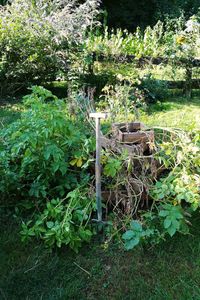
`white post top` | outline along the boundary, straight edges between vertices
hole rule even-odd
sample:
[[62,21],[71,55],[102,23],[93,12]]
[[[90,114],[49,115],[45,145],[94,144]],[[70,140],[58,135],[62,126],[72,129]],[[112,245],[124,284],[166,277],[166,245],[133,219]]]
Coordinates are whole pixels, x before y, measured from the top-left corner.
[[92,112],[94,113],[90,113],[89,115],[91,118],[100,119],[104,119],[108,118],[109,114],[108,112]]

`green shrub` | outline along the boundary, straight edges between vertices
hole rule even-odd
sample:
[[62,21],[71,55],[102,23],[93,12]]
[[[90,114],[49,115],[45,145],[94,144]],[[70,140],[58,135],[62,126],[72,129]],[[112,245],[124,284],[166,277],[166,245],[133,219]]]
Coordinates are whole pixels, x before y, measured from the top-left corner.
[[20,88],[28,85],[32,82],[50,80],[54,79],[58,68],[55,53],[57,46],[53,41],[53,33],[51,27],[46,23],[42,22],[41,17],[37,10],[28,1],[27,5],[22,6],[19,1],[15,1],[12,6],[8,5],[0,11],[0,71],[1,93],[10,93],[15,91]]
[[145,99],[147,103],[154,103],[159,100],[162,100],[166,98],[168,94],[168,85],[165,80],[160,80],[153,78],[152,78],[151,74],[149,74],[143,78],[139,87],[143,90],[145,95]]
[[88,0],[84,3],[77,6],[77,3],[73,3],[69,0],[65,1],[51,1],[43,0],[39,1],[25,0],[15,0],[3,7],[0,6],[0,77],[1,89],[0,93],[13,93],[24,87],[53,80],[61,76],[65,78],[71,64],[79,59],[73,54],[81,50],[80,45],[84,44],[84,39],[88,26],[90,29],[96,24],[95,17],[98,13],[99,1]]
[[43,240],[45,244],[49,247],[55,246],[60,247],[64,245],[69,245],[73,250],[77,252],[83,241],[88,242],[93,234],[92,226],[88,223],[90,220],[91,215],[94,210],[95,206],[95,202],[93,197],[89,197],[87,188],[78,187],[67,194],[65,198],[61,200],[57,198],[47,202],[46,206],[44,208],[40,213],[36,213],[31,220],[27,222],[23,222],[22,227],[21,233],[22,237],[22,241],[26,241],[31,239],[33,237]]
[[2,194],[2,198],[6,201],[8,197],[16,201],[26,199],[39,202],[45,199],[54,197],[62,197],[69,191],[88,178],[88,174],[86,167],[90,152],[93,148],[93,142],[84,129],[84,126],[73,119],[67,112],[66,105],[63,101],[59,100],[48,91],[40,87],[35,86],[31,95],[24,97],[25,105],[29,106],[20,119],[10,125],[0,133],[0,138],[3,150],[0,155],[0,190]]
[[90,155],[94,150],[94,144],[89,131],[84,125],[76,120],[68,114],[65,102],[58,99],[50,92],[41,87],[34,86],[30,95],[24,97],[24,102],[26,107],[26,111],[22,113],[21,118],[10,125],[0,133],[1,152],[0,153],[0,182],[1,202],[6,206],[11,204],[18,207],[21,216],[25,209],[25,218],[28,219],[27,223],[23,223],[22,230],[23,240],[35,236],[44,240],[48,246],[67,244],[76,251],[83,241],[89,240],[92,234],[88,223],[91,214],[94,209],[94,199],[93,194],[89,192],[89,187],[88,182],[91,178],[88,168],[89,164],[93,159]]

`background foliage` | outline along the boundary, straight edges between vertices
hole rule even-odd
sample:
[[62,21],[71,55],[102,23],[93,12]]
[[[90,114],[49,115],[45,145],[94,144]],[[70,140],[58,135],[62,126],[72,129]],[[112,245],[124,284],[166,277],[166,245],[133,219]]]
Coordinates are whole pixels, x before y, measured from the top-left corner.
[[172,0],[168,1],[162,0],[150,0],[152,1],[143,0],[139,2],[128,0],[104,0],[103,3],[107,11],[108,25],[110,27],[121,28],[125,28],[131,30],[136,29],[137,25],[144,29],[147,25],[153,25],[159,20],[164,20],[167,16],[170,18],[180,17],[182,13],[188,18],[192,15],[197,13],[199,8],[199,1],[197,0],[192,1],[190,0],[185,1],[181,0]]
[[87,29],[93,27],[97,23],[95,18],[98,13],[99,1],[89,0],[82,4],[77,6],[70,1],[53,1],[49,2],[45,0],[35,2],[30,0],[25,1],[19,0],[14,0],[11,4],[0,8],[0,72],[1,94],[13,93],[23,87],[26,87],[34,83],[51,81],[66,75],[70,68],[70,64],[74,59],[72,51],[78,52],[81,44],[83,43]]

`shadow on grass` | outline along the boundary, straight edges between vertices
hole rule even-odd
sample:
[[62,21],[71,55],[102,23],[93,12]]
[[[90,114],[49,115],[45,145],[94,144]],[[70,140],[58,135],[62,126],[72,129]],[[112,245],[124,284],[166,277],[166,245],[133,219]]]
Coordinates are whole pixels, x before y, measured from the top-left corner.
[[200,94],[199,92],[199,96],[197,92],[197,95],[192,97],[191,99],[186,99],[185,97],[181,97],[173,94],[170,96],[164,101],[158,101],[157,103],[149,105],[147,109],[147,113],[150,115],[156,112],[166,112],[172,110],[176,110],[193,106],[193,107],[200,108]]
[[200,242],[199,229],[200,223],[199,212],[193,218],[192,234],[188,236],[177,235],[173,238],[151,249],[145,248],[141,249],[137,249],[131,252],[126,252],[114,245],[107,249],[97,240],[93,240],[89,245],[85,245],[78,255],[66,248],[51,253],[41,245],[37,244],[33,244],[25,245],[20,242],[16,227],[5,222],[1,227],[0,246],[0,267],[1,271],[0,284],[0,298],[12,300],[19,299],[123,299],[138,299],[143,300],[150,299],[154,300],[181,299],[200,299]]

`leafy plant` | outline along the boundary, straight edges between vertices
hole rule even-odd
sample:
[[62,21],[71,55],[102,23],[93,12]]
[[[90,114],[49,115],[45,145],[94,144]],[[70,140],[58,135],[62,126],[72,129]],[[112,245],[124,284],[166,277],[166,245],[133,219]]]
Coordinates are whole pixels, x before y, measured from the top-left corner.
[[122,236],[123,240],[125,240],[125,245],[124,245],[126,250],[131,250],[135,247],[143,240],[147,237],[151,236],[153,234],[153,230],[149,230],[151,229],[144,230],[140,222],[135,220],[132,220],[130,223],[130,229],[125,232]]
[[77,252],[83,242],[89,242],[93,233],[92,226],[88,223],[90,220],[91,214],[95,208],[95,202],[93,198],[89,199],[88,194],[88,190],[83,187],[77,187],[76,189],[68,193],[66,197],[62,200],[58,199],[53,199],[47,203],[42,212],[34,214],[34,219],[22,224],[22,232],[21,230],[22,242],[34,237],[43,240],[47,247],[51,247],[55,246],[60,247],[63,245],[69,245],[73,250]]
[[171,171],[165,176],[156,182],[151,194],[155,201],[164,200],[176,204],[188,203],[195,211],[199,206],[199,193],[200,177],[199,173],[200,155],[200,149],[198,144],[199,138],[198,133],[194,133],[190,136],[184,132],[178,131],[177,132],[172,130],[171,135],[171,140],[160,143],[160,151],[157,153],[157,157],[161,164],[167,169],[171,169]]
[[159,215],[160,217],[164,218],[163,224],[164,228],[171,237],[180,229],[181,224],[183,217],[182,211],[180,206],[175,206],[168,204],[166,204],[162,206],[162,210],[160,210]]
[[20,218],[28,220],[23,222],[21,234],[22,234],[22,240],[27,240],[33,237],[43,240],[47,246],[51,247],[56,246],[68,245],[77,252],[83,241],[89,241],[93,233],[92,227],[89,223],[91,215],[95,208],[94,194],[90,188],[89,181],[92,177],[90,170],[90,165],[93,160],[94,142],[90,135],[90,129],[70,115],[64,101],[60,100],[49,91],[41,87],[33,86],[31,94],[24,97],[25,111],[21,114],[21,118],[0,132],[0,138],[1,147],[0,158],[0,181],[1,201],[4,206],[13,205],[19,211]]
[[106,27],[103,34],[90,34],[86,42],[88,53],[95,52],[99,56],[103,56],[108,58],[108,60],[116,60],[120,56],[133,55],[137,58],[141,58],[142,56],[153,57],[157,57],[162,56],[171,58],[172,60],[179,57],[195,56],[199,57],[199,43],[198,39],[199,33],[199,22],[197,16],[193,16],[187,21],[182,17],[172,20],[166,19],[165,22],[158,21],[153,27],[147,26],[143,31],[138,26],[134,33],[130,33],[125,29],[110,30]]
[[130,83],[123,82],[123,76],[120,83],[113,85],[106,85],[102,90],[101,101],[98,103],[98,107],[105,108],[111,112],[111,118],[112,122],[115,122],[117,118],[118,120],[122,118],[127,120],[130,114],[132,118],[139,119],[139,108],[145,108],[145,100],[143,92]]
[[[66,104],[54,96],[48,91],[41,87],[33,87],[32,94],[23,98],[28,109],[22,113],[21,118],[9,126],[0,133],[0,140],[2,145],[2,149],[0,157],[0,189],[2,193],[2,201],[14,200],[16,203],[19,199],[21,200],[29,198],[32,202],[37,201],[37,206],[44,203],[45,199],[56,197],[62,197],[69,191],[73,189],[81,182],[86,182],[89,178],[89,173],[87,169],[91,161],[90,152],[94,151],[94,143],[90,136],[89,131],[85,130],[83,124],[76,123],[67,111]],[[77,162],[73,163],[76,158]]]
[[122,167],[122,164],[120,160],[118,159],[109,157],[104,167],[104,174],[109,177],[109,176],[113,178],[115,177],[118,172],[119,172]]
[[13,93],[24,87],[40,83],[54,80],[62,74],[66,78],[69,70],[77,59],[78,53],[82,51],[85,37],[87,30],[91,30],[97,23],[96,18],[99,12],[98,8],[99,4],[99,0],[87,0],[84,4],[77,5],[76,1],[65,1],[61,0],[57,1],[46,1],[48,0],[32,1],[15,0],[4,6],[0,6],[0,80],[2,88],[1,93]]

